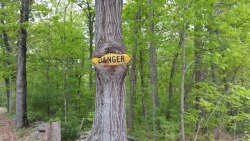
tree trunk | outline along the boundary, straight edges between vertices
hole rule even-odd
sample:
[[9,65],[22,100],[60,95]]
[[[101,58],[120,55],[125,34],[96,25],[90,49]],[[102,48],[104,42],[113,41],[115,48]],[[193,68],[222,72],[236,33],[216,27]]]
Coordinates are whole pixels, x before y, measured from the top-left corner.
[[[156,57],[156,53],[154,37],[155,31],[155,26],[153,21],[154,11],[151,11],[150,14],[150,21],[151,19],[150,28],[150,32],[151,40],[149,45],[150,47],[149,49],[150,53],[149,51],[150,57],[149,61],[150,63],[150,80],[152,91],[152,95],[154,100],[152,101],[154,101],[154,105],[157,106],[159,105],[159,100],[157,86],[157,74]],[[153,0],[149,0],[149,5],[152,9],[153,7]]]
[[61,141],[61,131],[60,122],[49,122],[51,123],[46,123],[46,130],[45,132],[47,136],[46,139],[46,141]]
[[[205,73],[202,67],[202,48],[204,43],[203,42],[201,32],[202,34],[202,24],[198,23],[200,24],[195,25],[195,31],[196,35],[194,43],[195,43],[195,71],[194,69],[195,77],[195,83],[203,82],[205,78]],[[199,105],[200,99],[200,94],[197,94],[196,97],[196,109],[197,111],[202,110],[200,104]],[[196,121],[196,131],[198,130],[199,124],[198,126],[199,122],[200,121]],[[199,86],[194,87],[197,89],[199,89]],[[202,113],[196,116],[202,116]]]
[[63,87],[62,85],[63,90],[64,104],[64,121],[66,124],[67,120],[67,96],[66,92],[67,82],[66,81],[67,77],[66,79],[67,75],[67,71],[66,73],[68,66],[68,62],[66,59],[65,64],[65,66],[63,67],[65,67],[63,75]]
[[[94,18],[95,16],[89,2],[87,1],[88,17],[88,22],[89,38],[89,57],[90,61],[92,59],[93,49],[93,45],[94,31],[93,33],[94,29]],[[92,65],[90,62],[89,75],[89,92],[91,97],[90,98],[90,110],[92,110],[92,105],[93,89],[93,70]]]
[[155,32],[154,34],[155,27],[153,19],[154,14],[153,7],[153,0],[148,0],[149,6],[151,9],[149,14],[150,26],[150,32],[151,40],[149,46],[149,56],[150,74],[151,93],[152,95],[152,103],[153,107],[152,108],[153,124],[154,136],[154,140],[156,140],[156,125],[155,120],[156,116],[155,112],[156,108],[159,104],[159,101],[157,87],[157,76],[156,59],[156,53],[154,37]]
[[214,84],[217,84],[216,69],[217,68],[215,64],[211,64],[211,76]]
[[29,13],[30,11],[29,10],[30,0],[22,0],[21,3],[22,9],[21,7],[20,16],[21,14],[20,21],[21,24],[19,29],[18,48],[17,68],[16,90],[17,88],[16,95],[16,124],[18,128],[27,127],[28,127],[27,111],[26,94],[27,90],[26,71],[26,57],[27,43],[26,45],[27,37],[27,32],[23,24],[23,23],[28,22]]
[[185,75],[186,67],[185,50],[186,34],[185,23],[183,26],[183,31],[181,32],[180,41],[180,45],[182,49],[182,69],[181,86],[181,104],[180,102],[181,108],[180,120],[181,122],[181,127],[182,141],[185,141],[185,128],[184,115],[185,109],[184,111],[185,104],[184,100],[185,86],[184,87],[185,81]]
[[143,69],[144,71],[143,66],[143,61],[144,63],[143,56],[143,50],[140,50],[140,75],[141,83],[140,81],[141,85],[142,101],[142,113],[144,117],[144,122],[146,126],[146,131],[147,129],[147,111],[145,97],[146,93],[145,89],[146,87],[144,79],[144,76]]
[[12,112],[12,96],[11,81],[11,77],[9,78],[5,78],[6,91],[7,97],[7,112],[10,113]]
[[133,116],[134,108],[134,99],[136,82],[137,75],[136,66],[136,62],[137,56],[136,58],[137,53],[138,39],[138,34],[139,26],[138,22],[140,18],[140,9],[139,7],[136,13],[136,20],[138,25],[134,27],[134,37],[135,35],[133,50],[132,59],[133,57],[132,61],[130,77],[130,85],[129,102],[128,119],[128,126],[129,132],[133,133],[134,131],[133,123],[134,115]]
[[[12,87],[11,83],[12,77],[10,72],[9,77],[8,75],[5,79],[6,90],[7,100],[7,112],[10,113],[12,112],[12,91],[11,87]],[[3,28],[3,37],[5,46],[7,53],[6,52],[6,57],[10,57],[11,53],[13,52],[13,48],[10,45],[7,33]],[[6,62],[7,67],[8,66],[11,65],[11,62]],[[1,19],[1,23],[4,25],[5,25],[4,21],[5,20]],[[2,9],[3,7],[4,9],[5,5],[3,2],[1,5]]]
[[47,110],[47,114],[49,118],[50,116],[51,110],[50,106],[51,100],[51,90],[50,75],[50,55],[49,48],[47,48],[48,58],[47,66],[46,71],[46,77],[47,81],[46,88],[46,96]]
[[[62,85],[63,90],[64,102],[64,121],[66,124],[67,120],[67,98],[66,89],[68,85],[67,84],[67,71],[69,67],[68,66],[69,62],[68,58],[65,58],[64,62],[63,60],[64,66],[63,81],[63,87]],[[62,25],[64,26],[63,29],[63,36],[61,37],[61,41],[63,44],[65,49],[66,47],[65,48],[66,42],[66,24]],[[64,8],[64,12],[63,19],[64,23],[66,23],[66,19],[68,7],[70,5],[71,1],[68,1]]]
[[[173,95],[174,86],[173,81],[174,83],[175,69],[176,64],[179,54],[178,52],[174,54],[174,57],[172,63],[170,75],[169,85],[169,89],[168,104],[167,113],[166,117],[169,121],[171,117],[171,110],[173,103],[172,99]],[[181,43],[181,39],[180,42],[178,43]]]
[[[88,140],[93,141],[123,141],[127,140],[126,129],[125,101],[125,78],[127,71],[127,64],[123,64],[121,65],[111,66],[99,65],[95,65],[96,77],[96,93],[95,112],[95,116],[93,124],[91,136]],[[112,53],[121,54],[126,52],[125,48],[123,44],[121,31],[122,31],[121,24],[122,0],[95,0],[96,10],[96,48],[94,52],[93,57],[100,57],[108,53]]]

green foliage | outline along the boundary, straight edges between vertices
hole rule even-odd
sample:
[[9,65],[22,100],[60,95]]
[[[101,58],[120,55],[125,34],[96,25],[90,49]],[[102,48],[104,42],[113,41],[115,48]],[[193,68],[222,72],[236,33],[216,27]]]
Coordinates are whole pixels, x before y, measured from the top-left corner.
[[79,138],[79,127],[80,123],[76,120],[70,119],[72,120],[70,120],[66,122],[61,122],[61,132],[62,138],[63,140],[70,139],[75,139]]
[[247,130],[244,134],[243,138],[242,136],[242,141],[248,141],[250,138],[249,130],[248,132]]
[[6,95],[4,95],[6,91],[5,92],[5,88],[4,84],[3,86],[4,82],[0,82],[0,94],[1,92],[0,97],[0,106],[2,107],[6,107],[7,102],[6,97]]
[[163,132],[164,136],[164,140],[169,141],[177,140],[179,139],[181,135],[179,134],[180,132],[179,124],[181,123],[178,122],[168,121],[164,118],[166,117],[158,117],[159,119],[159,123],[160,127]]
[[[152,100],[150,84],[149,50],[148,43],[154,40],[156,49],[157,59],[158,89],[160,104],[156,110],[157,140],[180,140],[179,118],[180,110],[181,56],[181,50],[179,44],[182,25],[186,25],[186,64],[185,95],[185,119],[186,135],[190,138],[196,134],[196,124],[199,123],[200,129],[197,139],[204,140],[214,140],[214,130],[218,129],[233,136],[243,136],[242,140],[249,140],[250,114],[250,84],[248,78],[250,77],[249,42],[250,19],[249,2],[244,0],[237,1],[207,0],[189,1],[184,0],[168,1],[161,0],[155,1],[150,9],[148,1],[128,0],[123,7],[123,38],[128,54],[136,53],[137,60],[136,65],[137,69],[136,90],[134,101],[134,125],[135,131],[132,136],[142,140],[153,140],[152,119]],[[94,5],[92,0],[84,1],[56,1],[52,0],[34,3],[31,8],[30,22],[25,24],[28,28],[27,74],[28,82],[28,116],[30,121],[42,120],[47,121],[61,120],[63,139],[76,139],[79,135],[79,127],[84,117],[83,130],[90,130],[94,118],[95,81],[93,72],[93,88],[89,85],[90,70],[94,71],[89,56],[89,24],[87,2],[90,2],[90,12],[94,13]],[[0,24],[1,37],[0,44],[0,106],[6,106],[6,100],[4,78],[12,76],[14,81],[11,89],[15,90],[16,58],[17,39],[20,2],[4,0],[5,8],[0,8],[0,18],[5,24]],[[203,82],[195,82],[194,74],[197,68],[195,52],[199,53],[201,61],[198,68],[204,72]],[[13,49],[13,53],[7,53],[5,47],[3,39],[3,29],[8,35],[10,44]],[[174,79],[170,80],[173,59],[176,53],[179,53],[175,67]],[[150,35],[149,26],[152,21],[155,25],[155,35]],[[173,92],[171,102],[169,98],[169,82],[173,83]],[[126,87],[128,96],[130,80],[127,76]],[[149,13],[153,9],[155,16],[149,20]],[[140,8],[140,20],[136,19],[136,12]],[[172,116],[167,120],[166,114],[169,110]],[[198,48],[195,44],[198,40],[202,43]],[[135,27],[139,27],[138,34],[134,32]],[[138,44],[134,51],[135,40]],[[198,26],[202,27],[198,30],[194,28]],[[20,131],[20,136],[26,132]],[[140,83],[144,79],[144,86]],[[200,108],[196,109],[198,104]]]

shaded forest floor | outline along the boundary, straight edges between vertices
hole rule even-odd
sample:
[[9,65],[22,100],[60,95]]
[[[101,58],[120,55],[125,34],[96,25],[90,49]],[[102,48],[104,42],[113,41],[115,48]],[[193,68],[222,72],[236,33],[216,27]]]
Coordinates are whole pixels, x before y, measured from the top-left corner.
[[41,140],[45,140],[42,137],[44,136],[40,136],[40,139],[36,139],[34,138],[35,136],[31,133],[36,133],[36,128],[31,126],[28,128],[19,129],[17,130],[15,126],[14,121],[7,113],[7,112],[6,108],[0,107],[0,141],[30,141]]
[[16,132],[15,133],[14,123],[13,121],[9,119],[5,113],[6,113],[6,109],[1,107],[0,108],[0,141],[17,141]]
[[[31,134],[33,130],[33,128],[32,127],[21,130],[16,130],[14,122],[6,113],[6,108],[0,107],[0,141],[26,141],[30,140],[29,137]],[[245,137],[244,137],[233,139],[233,136],[223,132],[219,130],[218,131],[216,130],[214,134],[214,136],[215,140],[228,141],[250,141],[250,135],[245,135]],[[210,140],[208,139],[202,138],[201,140]],[[191,140],[193,139],[189,139],[187,140]],[[84,140],[83,137],[82,140]]]
[[14,120],[9,117],[11,116],[8,116],[6,108],[0,107],[0,141],[28,141],[28,139],[29,135],[32,130],[29,128],[16,130],[14,122]]

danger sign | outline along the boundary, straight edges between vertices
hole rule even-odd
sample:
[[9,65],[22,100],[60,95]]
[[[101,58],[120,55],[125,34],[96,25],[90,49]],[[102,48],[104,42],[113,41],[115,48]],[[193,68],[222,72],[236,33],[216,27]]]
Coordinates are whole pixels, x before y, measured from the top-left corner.
[[131,59],[131,57],[127,54],[105,54],[105,55],[99,58],[92,58],[92,62],[96,65],[100,64],[105,65],[118,65],[128,63]]

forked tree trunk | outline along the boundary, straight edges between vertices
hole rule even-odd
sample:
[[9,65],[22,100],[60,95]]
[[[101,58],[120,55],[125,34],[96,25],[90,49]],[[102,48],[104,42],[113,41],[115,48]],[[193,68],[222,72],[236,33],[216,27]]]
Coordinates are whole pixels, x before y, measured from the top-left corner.
[[[121,65],[113,66],[97,65],[95,66],[96,76],[96,93],[95,112],[95,116],[92,129],[92,132],[90,136],[89,141],[126,141],[126,126],[125,103],[125,78],[127,71],[127,64],[123,64]],[[121,27],[121,22],[122,0],[95,0],[96,12],[96,48],[94,52],[93,57],[100,57],[108,53],[116,53],[118,54],[125,53],[125,48],[123,44],[122,38]]]
[[27,46],[26,42],[27,38],[27,32],[25,26],[22,24],[28,21],[29,14],[29,10],[30,0],[22,0],[21,2],[21,6],[22,6],[20,14],[21,16],[20,21],[21,25],[19,29],[18,49],[17,68],[17,78],[16,83],[17,87],[16,94],[16,123],[18,128],[26,127],[28,126],[27,111],[26,94],[27,90],[26,71],[26,54]]

